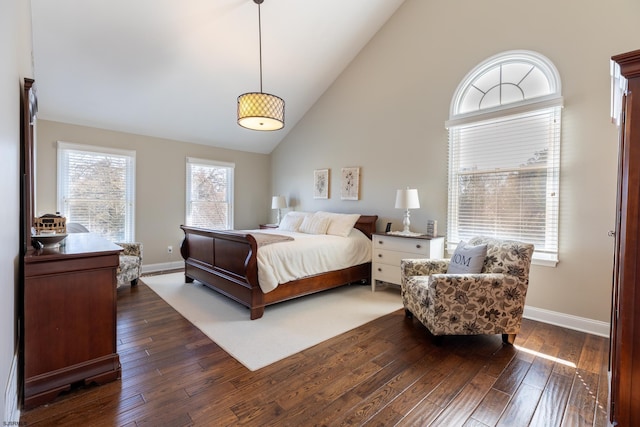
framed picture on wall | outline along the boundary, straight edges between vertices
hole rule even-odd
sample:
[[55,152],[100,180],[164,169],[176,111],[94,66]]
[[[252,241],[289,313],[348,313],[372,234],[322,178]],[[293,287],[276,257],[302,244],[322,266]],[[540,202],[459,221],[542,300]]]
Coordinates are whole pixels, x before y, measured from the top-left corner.
[[329,169],[319,169],[314,171],[314,184],[313,195],[314,199],[328,199],[329,195]]
[[346,167],[342,168],[341,193],[341,200],[359,200],[359,177],[360,167]]

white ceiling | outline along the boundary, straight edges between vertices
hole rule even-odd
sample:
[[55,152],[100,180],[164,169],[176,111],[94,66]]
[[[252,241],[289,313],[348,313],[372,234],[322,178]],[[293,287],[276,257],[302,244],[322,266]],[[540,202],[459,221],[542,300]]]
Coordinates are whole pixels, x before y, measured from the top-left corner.
[[266,0],[262,5],[263,91],[285,99],[285,128],[279,131],[265,132],[247,130],[236,124],[237,97],[242,93],[259,90],[258,6],[251,0],[32,0],[34,59],[34,70],[39,100],[38,118],[259,153],[270,153],[405,0]]

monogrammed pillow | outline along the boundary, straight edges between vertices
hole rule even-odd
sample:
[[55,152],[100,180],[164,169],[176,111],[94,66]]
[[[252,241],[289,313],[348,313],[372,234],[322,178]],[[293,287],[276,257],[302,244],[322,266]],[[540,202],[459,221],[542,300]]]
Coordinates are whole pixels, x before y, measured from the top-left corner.
[[450,261],[447,272],[449,274],[474,274],[481,273],[486,255],[487,251],[487,245],[483,244],[475,246],[472,246],[462,240],[458,245]]

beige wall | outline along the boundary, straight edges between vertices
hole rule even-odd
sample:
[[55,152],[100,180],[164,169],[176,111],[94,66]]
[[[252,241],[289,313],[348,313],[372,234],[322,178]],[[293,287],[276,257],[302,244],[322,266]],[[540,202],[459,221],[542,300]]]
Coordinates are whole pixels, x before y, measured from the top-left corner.
[[0,159],[2,163],[0,170],[0,198],[4,203],[2,210],[3,227],[0,227],[0,285],[2,297],[0,301],[0,392],[0,415],[5,422],[16,422],[20,420],[6,418],[19,415],[17,408],[17,377],[10,378],[13,358],[17,350],[17,296],[19,292],[19,261],[21,244],[19,234],[20,212],[20,150],[20,109],[21,83],[25,77],[33,77],[31,38],[30,3],[20,0],[2,1],[2,11],[0,15],[0,108]]
[[[37,144],[36,211],[38,215],[56,211],[56,142],[60,141],[134,150],[136,151],[136,200],[135,229],[136,239],[144,244],[144,265],[182,261],[178,250],[184,234],[179,227],[185,220],[186,156],[235,163],[235,229],[257,228],[258,224],[269,222],[271,195],[269,188],[270,164],[268,155],[229,150],[200,145],[78,126],[43,120],[37,120]],[[167,255],[167,248],[171,244],[174,248],[173,256]]]
[[[401,227],[402,213],[393,208],[396,189],[411,186],[419,189],[421,209],[411,212],[412,228],[424,231],[427,219],[436,219],[442,232],[446,231],[447,199],[447,134],[444,124],[448,117],[450,103],[457,86],[469,71],[485,59],[500,52],[515,49],[534,50],[548,57],[557,67],[562,79],[564,102],[561,152],[562,160],[560,202],[560,262],[556,268],[534,266],[526,305],[604,322],[609,320],[613,241],[606,233],[614,227],[617,145],[617,130],[609,121],[609,58],[615,54],[640,48],[639,3],[634,0],[617,0],[597,2],[543,0],[529,3],[488,0],[482,2],[407,0],[272,154],[273,190],[294,200],[296,210],[327,210],[379,214],[378,230],[388,221],[394,221],[394,230]],[[346,166],[361,166],[361,201],[341,201],[339,193],[339,170]],[[313,200],[312,195],[312,174],[316,168],[331,168],[330,200]]]

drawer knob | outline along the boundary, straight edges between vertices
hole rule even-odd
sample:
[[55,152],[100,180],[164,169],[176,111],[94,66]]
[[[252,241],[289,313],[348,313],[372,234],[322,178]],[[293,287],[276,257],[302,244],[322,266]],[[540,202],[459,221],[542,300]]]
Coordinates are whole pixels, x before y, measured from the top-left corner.
[[382,254],[378,254],[378,257],[381,258],[382,258],[383,255]]
[[419,249],[423,246],[419,244],[416,244],[416,248]]
[[376,269],[380,272],[383,270],[380,268]]
[[381,246],[384,242],[383,241],[379,241],[379,243]]

